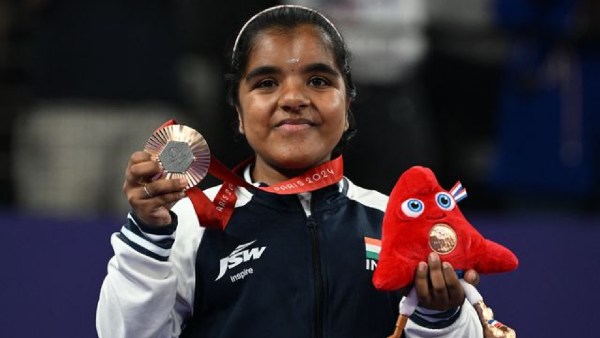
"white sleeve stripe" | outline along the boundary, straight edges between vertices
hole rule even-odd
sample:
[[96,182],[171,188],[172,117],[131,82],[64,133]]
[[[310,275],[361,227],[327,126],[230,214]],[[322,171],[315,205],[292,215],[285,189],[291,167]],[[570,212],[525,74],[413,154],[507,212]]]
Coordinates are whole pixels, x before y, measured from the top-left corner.
[[147,238],[154,242],[159,242],[165,240],[171,239],[172,241],[175,237],[174,233],[167,235],[162,235],[154,234],[143,231],[139,225],[135,220],[133,216],[129,212],[128,217],[128,218],[131,222],[131,223],[135,225],[138,230]]
[[168,239],[173,239],[176,237],[173,235],[158,235],[147,233],[140,229],[140,230],[144,235],[145,236],[153,242],[159,242]]
[[143,248],[153,253],[163,257],[170,257],[171,249],[164,249],[145,239],[135,234],[135,233],[123,226],[121,229],[121,232],[127,239]]
[[172,240],[176,237],[175,236],[174,234],[168,235],[161,235],[153,234],[145,232],[136,224],[136,226],[140,232],[141,233],[148,239],[155,243],[158,242],[165,240]]
[[154,242],[159,242],[166,239],[174,239],[175,237],[174,233],[172,234],[166,235],[162,235],[154,234],[143,231],[139,225],[135,220],[133,216],[129,212],[128,217],[128,218],[132,223],[136,225],[137,229],[149,239],[153,241]]
[[348,185],[347,196],[350,199],[358,202],[368,207],[380,210],[381,211],[385,211],[388,199],[389,197],[377,191],[365,189],[357,186],[348,179],[346,177],[346,181]]

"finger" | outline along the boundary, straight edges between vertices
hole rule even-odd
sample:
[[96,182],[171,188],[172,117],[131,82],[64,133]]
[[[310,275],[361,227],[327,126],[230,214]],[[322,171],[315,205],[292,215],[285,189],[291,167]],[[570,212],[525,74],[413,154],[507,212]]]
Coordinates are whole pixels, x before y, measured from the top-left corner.
[[154,196],[150,191],[148,188],[148,184],[147,183],[143,185],[142,189],[145,194],[145,197],[148,199],[153,198]]
[[148,153],[144,151],[136,151],[131,155],[129,160],[129,164],[133,164],[147,161],[151,160],[151,155]]
[[146,161],[133,164],[128,168],[127,175],[127,179],[132,182],[137,183],[144,182],[148,182],[152,181],[152,178],[156,176],[162,172],[162,168],[158,162],[151,160]]
[[127,188],[127,185],[134,187],[141,185],[145,182],[150,182],[153,178],[158,176],[162,171],[160,164],[156,161],[152,160],[150,154],[143,152],[136,152],[131,155],[126,171],[126,179],[124,188]]
[[131,168],[141,163],[152,161],[151,155],[143,151],[137,151],[132,154],[129,159],[126,172],[126,177],[130,175]]
[[185,188],[187,185],[187,180],[183,178],[178,179],[162,179],[154,181],[149,183],[145,183],[141,188],[140,194],[140,198],[145,199],[150,199],[157,198],[155,201],[164,202],[160,204],[163,204],[172,202],[170,197],[166,196],[172,194],[176,193],[179,197],[179,193],[183,193]]
[[429,304],[431,301],[431,295],[429,291],[429,287],[428,268],[427,264],[424,262],[419,262],[417,268],[415,275],[414,286],[416,290],[417,296],[421,304]]
[[463,279],[470,284],[476,286],[478,285],[480,281],[480,277],[478,273],[474,270],[470,269],[465,272],[464,275]]
[[168,213],[168,211],[174,203],[186,196],[184,191],[167,193],[147,199],[140,199],[133,203],[132,204],[132,208],[137,216],[147,225],[163,224],[167,224],[170,222],[165,222],[164,220]]
[[[150,183],[143,186],[135,188],[131,194],[136,196],[128,200],[135,214],[147,225],[157,225],[170,224],[171,220],[168,210],[178,201],[186,196],[184,189],[185,185],[185,179],[181,180],[163,180],[165,179]],[[163,190],[158,194],[152,190],[159,185]],[[144,187],[149,191],[150,197],[146,194]],[[164,189],[171,189],[171,191],[167,191]]]
[[431,283],[432,292],[434,301],[439,304],[448,304],[448,295],[445,278],[443,273],[440,259],[437,253],[431,252],[428,258],[429,271],[429,275]]
[[167,193],[163,193],[160,195],[153,196],[150,198],[144,196],[142,204],[149,209],[155,209],[160,207],[164,207],[168,209],[176,202],[185,197],[186,195],[184,191],[177,191],[175,192]]
[[463,303],[464,299],[464,292],[460,283],[457,275],[454,269],[450,263],[444,262],[442,266],[444,278],[446,282],[446,288],[448,296],[449,301],[451,306],[459,306]]

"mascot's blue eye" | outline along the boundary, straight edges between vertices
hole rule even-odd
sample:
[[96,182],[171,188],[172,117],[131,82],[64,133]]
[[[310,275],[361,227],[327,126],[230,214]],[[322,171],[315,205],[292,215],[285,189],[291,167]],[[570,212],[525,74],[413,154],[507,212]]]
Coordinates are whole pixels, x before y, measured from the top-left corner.
[[445,192],[441,192],[437,194],[436,195],[436,201],[439,207],[444,210],[452,210],[455,206],[455,202],[451,195]]
[[424,210],[424,206],[423,202],[417,199],[413,198],[406,200],[402,203],[401,208],[404,214],[409,217],[414,218],[415,218],[422,214]]

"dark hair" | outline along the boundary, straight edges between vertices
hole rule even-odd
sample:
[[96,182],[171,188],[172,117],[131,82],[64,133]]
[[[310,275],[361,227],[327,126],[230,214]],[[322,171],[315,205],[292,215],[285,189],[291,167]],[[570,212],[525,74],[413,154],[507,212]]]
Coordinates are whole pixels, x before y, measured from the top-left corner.
[[[269,8],[259,13],[253,17],[243,26],[238,35],[232,51],[230,69],[226,76],[226,80],[228,88],[227,98],[230,105],[235,106],[239,105],[239,87],[241,79],[245,71],[256,36],[265,29],[276,28],[291,29],[304,24],[316,26],[324,32],[331,40],[334,60],[336,65],[342,73],[348,99],[351,103],[356,95],[356,89],[351,77],[350,64],[350,53],[343,39],[333,24],[322,14],[309,8],[293,5],[282,5]],[[349,129],[344,132],[340,141],[334,150],[334,154],[340,153],[347,142],[356,132],[356,123],[352,113],[349,109],[348,114]]]

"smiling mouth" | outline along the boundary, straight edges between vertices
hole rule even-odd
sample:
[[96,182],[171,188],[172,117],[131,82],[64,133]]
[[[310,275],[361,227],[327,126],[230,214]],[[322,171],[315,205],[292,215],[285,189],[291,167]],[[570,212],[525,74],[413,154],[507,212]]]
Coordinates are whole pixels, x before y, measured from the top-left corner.
[[287,119],[278,123],[275,127],[275,128],[283,131],[292,132],[305,130],[315,126],[316,124],[308,120],[304,119]]
[[287,119],[280,121],[276,126],[276,127],[289,126],[304,126],[302,125],[309,126],[313,126],[316,124],[309,120],[303,119]]
[[299,132],[311,128],[312,126],[311,124],[303,123],[301,124],[282,124],[275,128],[278,130],[286,132]]

